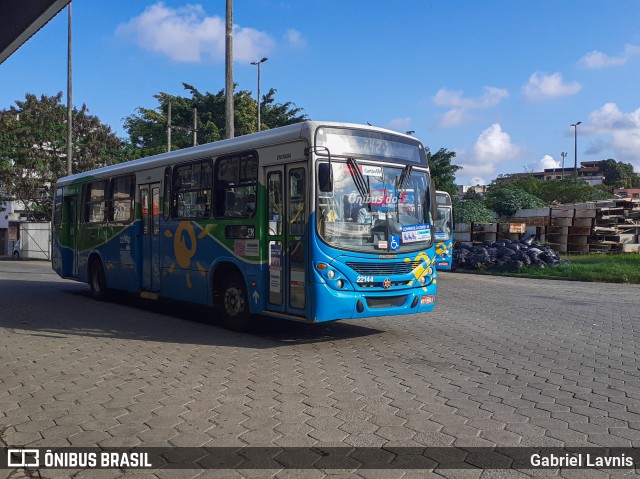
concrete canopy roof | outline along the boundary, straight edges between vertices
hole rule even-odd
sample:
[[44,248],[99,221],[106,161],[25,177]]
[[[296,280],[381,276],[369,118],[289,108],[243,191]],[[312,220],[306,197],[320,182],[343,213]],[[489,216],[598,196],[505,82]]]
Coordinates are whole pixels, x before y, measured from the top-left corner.
[[0,0],[0,64],[2,63],[72,0]]

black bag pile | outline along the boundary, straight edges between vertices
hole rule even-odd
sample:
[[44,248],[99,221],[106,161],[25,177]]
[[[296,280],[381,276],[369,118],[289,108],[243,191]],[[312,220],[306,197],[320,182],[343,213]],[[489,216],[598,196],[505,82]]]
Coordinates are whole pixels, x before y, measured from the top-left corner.
[[511,270],[517,270],[525,266],[529,266],[537,268],[555,267],[561,264],[570,264],[570,261],[562,260],[557,252],[530,239],[486,241],[481,245],[470,245],[455,243],[453,251],[453,268],[464,269],[505,268]]

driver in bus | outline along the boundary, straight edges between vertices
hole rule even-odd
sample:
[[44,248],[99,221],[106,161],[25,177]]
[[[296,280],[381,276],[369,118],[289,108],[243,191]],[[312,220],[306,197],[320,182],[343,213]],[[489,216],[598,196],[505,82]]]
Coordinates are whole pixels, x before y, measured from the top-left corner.
[[247,198],[245,216],[252,217],[255,215],[256,209],[256,198],[255,194],[249,194]]

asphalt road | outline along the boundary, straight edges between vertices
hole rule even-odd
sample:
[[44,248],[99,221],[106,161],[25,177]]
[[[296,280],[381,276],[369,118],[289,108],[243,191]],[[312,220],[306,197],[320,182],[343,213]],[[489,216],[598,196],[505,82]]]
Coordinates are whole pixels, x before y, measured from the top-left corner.
[[[638,349],[640,330],[640,290],[639,286],[519,279],[452,273],[440,274],[437,304],[433,314],[338,322],[312,326],[264,319],[253,335],[230,332],[210,323],[210,310],[181,304],[154,303],[123,298],[103,303],[90,300],[87,285],[59,279],[46,262],[0,261],[0,445],[43,447],[80,446],[124,447],[143,446],[232,446],[289,447],[342,446],[367,447],[474,446],[600,446],[623,447],[640,446],[640,376]],[[434,472],[412,469],[366,469],[338,470],[246,469],[129,471],[123,470],[40,470],[40,477],[108,478],[257,477],[378,477],[382,478],[447,477],[630,477],[634,470],[526,470],[438,469]],[[38,477],[32,470],[0,470],[0,478]]]

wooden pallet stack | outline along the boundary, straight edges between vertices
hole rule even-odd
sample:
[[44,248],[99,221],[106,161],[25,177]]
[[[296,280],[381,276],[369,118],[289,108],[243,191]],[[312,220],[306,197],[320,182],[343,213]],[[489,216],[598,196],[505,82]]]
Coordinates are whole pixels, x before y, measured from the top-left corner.
[[497,223],[481,223],[474,222],[472,225],[471,239],[473,243],[482,243],[486,241],[494,241],[497,239],[498,225]]
[[564,253],[589,253],[589,239],[594,218],[596,214],[594,203],[585,203],[583,204],[559,205],[550,208],[550,221],[547,230],[547,238],[551,247],[557,251]]
[[525,231],[524,235],[528,237],[531,236],[540,241],[546,241],[547,228],[550,222],[550,208],[546,207],[547,208],[526,209],[517,211],[515,215],[510,220],[514,222],[525,224]]
[[591,237],[590,246],[590,252],[640,252],[640,200],[630,199],[617,199],[604,202],[598,202],[596,212],[595,221]]

